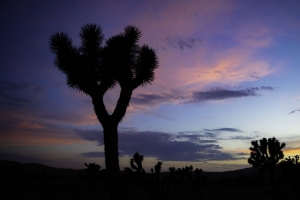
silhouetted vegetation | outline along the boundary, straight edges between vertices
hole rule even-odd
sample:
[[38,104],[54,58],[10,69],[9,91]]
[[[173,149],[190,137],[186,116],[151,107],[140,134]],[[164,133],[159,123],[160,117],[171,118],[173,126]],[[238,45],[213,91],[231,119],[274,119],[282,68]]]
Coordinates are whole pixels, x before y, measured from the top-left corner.
[[[137,199],[170,200],[193,199],[278,199],[298,199],[298,182],[293,179],[285,178],[284,173],[281,177],[280,170],[273,171],[276,175],[273,181],[278,186],[273,197],[270,194],[268,179],[264,179],[259,169],[251,168],[226,172],[206,172],[201,169],[194,169],[192,165],[179,168],[169,167],[168,172],[163,172],[163,162],[159,161],[152,169],[152,173],[143,172],[142,167],[143,156],[136,152],[133,157],[129,161],[128,166],[121,173],[121,183],[120,192],[123,199]],[[106,171],[95,163],[85,164],[86,169],[81,170],[59,169],[53,168],[38,164],[22,164],[14,162],[4,161],[0,161],[0,186],[2,190],[1,199],[44,199],[48,200],[70,199],[75,200],[88,199],[108,199],[107,180]],[[287,158],[278,164],[279,166],[284,162],[293,163],[291,166],[299,166],[297,161],[298,155],[293,158]],[[91,190],[91,180],[95,180],[98,185],[94,185]],[[141,161],[139,165],[135,161]]]
[[100,179],[99,181],[100,171],[101,167],[97,164],[93,163],[86,164],[85,162],[85,166],[87,167],[86,171],[89,177],[90,181],[90,189],[99,188],[99,183]]
[[[145,86],[154,80],[154,71],[158,66],[158,61],[155,51],[147,45],[138,46],[138,43],[141,36],[141,32],[137,27],[131,26],[125,27],[124,32],[116,35],[106,40],[105,45],[103,45],[104,37],[100,26],[93,24],[87,24],[81,28],[80,38],[82,46],[78,47],[73,46],[71,38],[65,33],[56,33],[50,37],[50,44],[51,50],[55,55],[55,64],[61,71],[67,75],[67,85],[73,89],[82,92],[91,97],[96,115],[103,128],[104,138],[106,168],[110,179],[108,180],[110,199],[119,199],[120,173],[118,150],[118,125],[124,116],[130,101],[133,90],[141,86]],[[121,90],[117,104],[112,114],[108,113],[104,104],[104,95],[109,89],[113,89],[118,84]]]
[[299,184],[300,178],[300,167],[299,156],[297,155],[292,158],[290,156],[287,158],[286,158],[279,163],[279,167],[283,172],[285,177],[290,181],[292,181],[296,183],[294,184]]
[[259,167],[262,173],[268,171],[270,175],[270,181],[273,181],[274,175],[274,170],[279,160],[284,158],[284,155],[282,150],[285,146],[285,143],[280,144],[280,142],[274,137],[268,139],[264,138],[258,141],[253,141],[251,142],[252,146],[250,149],[251,150],[250,157],[248,160],[249,165],[250,164],[254,166],[252,167]]
[[271,190],[270,196],[275,197],[276,194],[274,190],[275,185],[274,178],[274,171],[279,161],[279,160],[284,158],[284,155],[282,150],[285,146],[285,143],[281,143],[274,137],[268,139],[264,138],[258,141],[251,141],[252,147],[249,148],[251,152],[248,161],[249,164],[253,165],[254,168],[259,168],[261,173],[262,173],[268,172],[272,191]]

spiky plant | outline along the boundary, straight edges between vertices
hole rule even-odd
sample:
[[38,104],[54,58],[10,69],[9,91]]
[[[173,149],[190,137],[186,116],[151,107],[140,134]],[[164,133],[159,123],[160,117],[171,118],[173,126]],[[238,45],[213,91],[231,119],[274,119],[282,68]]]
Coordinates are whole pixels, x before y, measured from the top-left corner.
[[159,178],[159,174],[160,174],[163,161],[160,162],[159,160],[158,163],[155,165],[154,170],[155,168],[155,173],[157,177],[158,180]]
[[[107,171],[110,178],[108,182],[109,199],[119,199],[120,172],[118,152],[118,126],[125,114],[130,101],[133,90],[141,86],[145,86],[154,80],[154,71],[158,66],[158,60],[155,51],[147,45],[137,45],[141,36],[141,32],[137,27],[131,26],[125,27],[124,32],[118,34],[110,38],[103,45],[104,39],[101,27],[95,24],[87,24],[82,27],[80,32],[81,46],[77,47],[72,44],[72,40],[67,34],[62,32],[54,34],[50,37],[50,44],[51,52],[55,54],[55,64],[61,71],[67,75],[67,85],[70,87],[91,97],[95,113],[103,128],[105,152],[105,162]],[[118,84],[121,89],[119,98],[116,106],[112,114],[109,114],[104,104],[104,95],[109,89],[113,89]]]
[[248,163],[252,165],[256,168],[259,167],[262,172],[264,172],[268,171],[270,176],[270,181],[273,182],[274,176],[274,170],[279,160],[284,158],[284,155],[282,150],[286,145],[285,143],[281,143],[274,137],[268,139],[264,138],[258,141],[251,141],[252,147],[249,148],[251,152],[248,161]]
[[137,171],[138,172],[146,173],[145,172],[145,171],[142,166],[142,163],[144,156],[139,154],[137,151],[133,156],[133,158],[131,158],[130,163],[131,168]]
[[300,167],[299,156],[297,155],[293,157],[291,157],[289,156],[280,162],[279,165],[280,169],[282,170],[285,175],[289,177],[289,179],[297,180],[299,179],[300,171]]
[[[98,177],[99,175],[99,171],[101,168],[101,166],[97,164],[93,163],[88,163],[90,164],[85,163],[86,168],[87,166],[86,172],[88,173],[90,181],[90,189],[92,189],[92,187],[96,186],[97,179],[100,177]],[[99,187],[99,183],[98,181],[98,185]]]

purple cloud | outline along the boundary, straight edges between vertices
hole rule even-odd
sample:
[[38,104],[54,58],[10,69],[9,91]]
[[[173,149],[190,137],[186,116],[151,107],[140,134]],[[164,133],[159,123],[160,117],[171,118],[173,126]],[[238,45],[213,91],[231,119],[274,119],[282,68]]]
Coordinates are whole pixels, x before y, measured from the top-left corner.
[[200,42],[201,44],[201,40],[193,38],[188,38],[172,37],[166,37],[166,41],[168,46],[169,46],[176,49],[178,48],[182,50],[186,49],[190,49],[195,48]]
[[258,87],[253,87],[240,90],[232,90],[224,88],[218,87],[212,88],[206,91],[193,92],[192,99],[190,102],[195,102],[209,100],[222,100],[230,98],[237,98],[253,96],[259,96],[261,95],[257,93],[257,91],[264,90],[270,90],[270,91],[274,90],[274,88],[270,86],[261,86],[260,88]]
[[[119,152],[120,156],[131,156],[136,151],[147,157],[155,157],[160,160],[169,161],[188,161],[192,162],[214,160],[235,160],[240,159],[233,154],[222,151],[222,147],[217,144],[219,139],[214,135],[204,132],[188,132],[172,133],[149,131],[137,131],[133,129],[126,131],[119,131]],[[103,145],[103,132],[95,130],[84,130],[76,129],[75,132],[84,139],[92,141],[97,141],[99,145]],[[103,152],[86,152],[81,154],[83,157],[104,157]],[[237,129],[223,128],[221,131],[229,130],[237,132],[243,132]]]

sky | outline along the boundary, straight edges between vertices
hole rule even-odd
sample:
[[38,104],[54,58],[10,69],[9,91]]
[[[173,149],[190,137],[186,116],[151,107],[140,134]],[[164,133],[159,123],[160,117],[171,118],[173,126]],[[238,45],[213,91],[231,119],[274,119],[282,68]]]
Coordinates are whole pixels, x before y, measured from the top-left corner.
[[[143,32],[139,44],[146,44],[155,49],[160,65],[155,71],[155,79],[152,84],[134,90],[127,112],[119,126],[119,148],[120,168],[129,167],[129,161],[135,152],[145,155],[143,165],[147,172],[159,161],[163,161],[162,170],[167,171],[169,167],[181,167],[192,165],[205,171],[227,171],[251,167],[247,162],[250,153],[251,141],[274,137],[287,144],[283,151],[286,157],[300,154],[300,31],[300,1],[296,0],[279,1],[275,0],[165,0],[107,1],[86,0],[63,1],[15,0],[2,0],[0,9],[0,160],[10,160],[26,163],[36,162],[54,167],[80,169],[85,168],[84,163],[96,163],[105,168],[104,152],[102,127],[95,115],[90,97],[68,87],[66,83],[66,77],[54,64],[54,54],[50,53],[49,39],[52,34],[65,31],[73,40],[73,45],[80,46],[79,32],[81,27],[88,23],[94,23],[101,26],[106,39],[122,32],[127,25],[137,26]],[[113,112],[120,90],[118,86],[105,94],[104,101],[109,112]]]

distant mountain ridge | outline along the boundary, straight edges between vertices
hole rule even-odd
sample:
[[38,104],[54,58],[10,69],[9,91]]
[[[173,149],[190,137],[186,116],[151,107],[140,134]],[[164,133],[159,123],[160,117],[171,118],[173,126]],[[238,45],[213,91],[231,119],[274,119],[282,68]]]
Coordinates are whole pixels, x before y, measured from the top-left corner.
[[[47,176],[70,177],[74,177],[79,175],[80,174],[85,174],[85,169],[80,169],[76,170],[74,169],[56,168],[37,163],[20,163],[15,161],[1,160],[0,161],[0,175],[7,174],[5,173],[15,174],[19,174],[35,176]],[[251,167],[237,170],[221,172],[203,172],[202,175],[207,177],[207,178],[212,180],[216,179],[225,178],[231,179],[233,178],[237,178],[241,175],[248,178],[258,173],[258,169],[257,169]],[[169,173],[167,172],[161,172],[162,176],[163,176]]]
[[52,176],[69,177],[73,177],[78,175],[79,174],[84,173],[85,169],[76,170],[74,169],[56,168],[37,163],[20,163],[15,161],[1,160],[0,161],[0,175],[4,175],[8,173],[13,174],[31,175],[34,176]]

